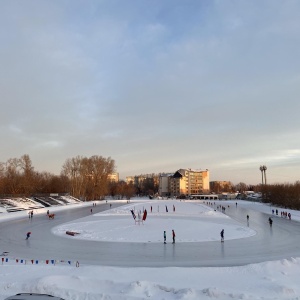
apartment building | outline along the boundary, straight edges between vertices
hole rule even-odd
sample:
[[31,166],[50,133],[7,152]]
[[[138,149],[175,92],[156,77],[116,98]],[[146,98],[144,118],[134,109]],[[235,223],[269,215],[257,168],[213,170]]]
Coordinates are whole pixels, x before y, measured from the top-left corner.
[[151,179],[155,185],[158,185],[159,181],[159,175],[161,174],[155,174],[151,173],[153,174],[144,174],[132,176],[128,176],[126,177],[126,181],[128,184],[131,183],[137,186],[139,186],[145,182],[147,180]]
[[128,184],[131,183],[140,190],[138,191],[146,193],[148,192],[150,187],[152,191],[155,195],[157,191],[160,196],[168,196],[193,195],[197,195],[209,192],[209,172],[206,168],[206,170],[178,169],[175,173],[146,174],[135,176],[127,176],[126,181]]
[[[163,196],[167,194],[171,196],[190,195],[197,195],[209,192],[209,171],[207,170],[178,169],[172,176],[160,176],[160,182],[159,191],[161,192],[160,195]],[[168,193],[165,191],[168,190]]]
[[232,183],[229,181],[211,181],[210,184],[210,191],[217,193],[224,192],[231,192],[232,190]]
[[115,172],[115,173],[108,174],[108,180],[112,181],[113,182],[119,182],[119,173]]
[[127,176],[126,179],[126,183],[129,184],[134,184],[135,180],[135,176]]
[[169,173],[167,174],[161,174],[159,178],[159,195],[163,197],[168,196],[170,196],[169,186],[169,182],[170,178],[171,177],[175,174],[173,173]]
[[140,195],[156,195],[158,194],[159,180],[160,174],[156,174],[152,173],[153,174],[143,174],[134,176],[130,176],[126,177],[126,181],[129,185],[129,183],[133,184],[136,189],[137,193]]

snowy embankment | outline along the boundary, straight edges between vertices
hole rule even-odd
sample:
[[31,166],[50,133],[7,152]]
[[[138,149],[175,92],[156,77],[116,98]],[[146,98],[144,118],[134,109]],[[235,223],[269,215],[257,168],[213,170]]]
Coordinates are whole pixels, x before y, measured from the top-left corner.
[[0,299],[22,292],[44,293],[72,300],[92,300],[99,299],[122,300],[153,299],[158,300],[187,299],[191,300],[220,299],[224,300],[241,299],[270,299],[290,299],[299,299],[300,295],[299,277],[300,273],[300,259],[284,260],[237,267],[209,268],[128,268],[84,266],[77,268],[72,266],[4,265],[0,267]]

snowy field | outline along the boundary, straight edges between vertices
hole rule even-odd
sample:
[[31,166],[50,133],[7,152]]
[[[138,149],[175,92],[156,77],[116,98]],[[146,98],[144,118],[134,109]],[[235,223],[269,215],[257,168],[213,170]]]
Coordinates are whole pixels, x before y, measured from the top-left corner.
[[[80,267],[66,264],[48,265],[22,265],[12,261],[2,263],[0,270],[0,300],[20,292],[45,293],[71,300],[114,299],[224,299],[300,299],[300,287],[299,283],[300,267],[300,258],[290,258],[284,260],[234,267],[176,268],[172,267],[158,268],[126,268],[80,265]],[[113,241],[122,247],[122,242],[153,243],[163,243],[163,230],[167,230],[167,242],[171,242],[171,229],[176,231],[176,243],[214,241],[220,239],[220,230],[225,228],[225,240],[230,239],[246,238],[256,233],[252,230],[238,223],[221,212],[199,202],[189,201],[154,201],[136,199],[124,206],[106,211],[75,222],[67,223],[51,229],[54,234],[60,235],[67,230],[75,231],[81,233],[74,238],[104,241]],[[242,201],[238,201],[238,205],[272,214],[272,208],[267,205]],[[140,210],[146,209],[148,213],[144,224],[136,225],[130,211],[132,208],[137,216]],[[11,218],[23,218],[28,216],[24,212],[0,214],[0,220]],[[228,209],[233,209],[236,201],[215,201]],[[292,215],[293,219],[300,220],[300,213],[288,210]],[[45,213],[42,209],[34,213]],[[68,206],[62,209],[72,209]],[[81,204],[86,205],[92,208],[90,204]]]

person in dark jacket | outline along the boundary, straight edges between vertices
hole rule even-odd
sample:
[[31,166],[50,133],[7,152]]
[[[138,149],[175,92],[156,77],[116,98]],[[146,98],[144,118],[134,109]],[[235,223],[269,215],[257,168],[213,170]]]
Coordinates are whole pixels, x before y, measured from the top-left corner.
[[166,231],[164,231],[164,244],[166,244]]
[[273,221],[269,216],[269,222],[271,228]]
[[29,239],[29,238],[31,234],[31,232],[27,232],[26,236],[26,240]]
[[221,233],[220,231],[221,238],[221,242],[224,242],[224,229],[222,229]]

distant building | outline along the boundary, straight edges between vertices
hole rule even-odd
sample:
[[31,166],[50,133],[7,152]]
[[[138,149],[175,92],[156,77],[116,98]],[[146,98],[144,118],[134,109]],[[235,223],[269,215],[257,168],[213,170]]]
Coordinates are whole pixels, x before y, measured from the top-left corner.
[[156,174],[152,173],[150,174],[143,174],[134,176],[130,176],[126,177],[126,181],[128,184],[132,184],[136,187],[138,195],[153,195],[158,193],[159,181],[160,174]]
[[135,178],[134,176],[127,176],[126,179],[126,183],[129,184],[134,184]]
[[173,176],[168,176],[168,188],[170,196],[176,196],[184,195],[186,196],[197,195],[209,192],[209,171],[207,170],[180,169],[175,172]]
[[188,196],[195,195],[204,194],[209,192],[209,172],[206,168],[206,170],[178,169],[175,173],[144,174],[135,176],[127,176],[126,181],[128,184],[131,183],[137,188],[138,193],[146,194],[152,192],[161,196],[178,196],[183,195]]
[[159,195],[163,197],[168,196],[170,196],[169,185],[170,177],[174,175],[173,173],[169,173],[167,174],[161,174],[159,178]]
[[108,175],[108,180],[115,182],[119,182],[119,173],[113,173]]
[[212,181],[209,183],[210,187],[210,191],[216,193],[227,192],[231,192],[232,190],[232,183],[229,181]]
[[151,173],[153,174],[144,174],[132,176],[128,176],[126,177],[126,181],[129,185],[129,183],[133,183],[134,185],[139,186],[144,183],[144,181],[151,179],[155,185],[159,183],[159,175],[161,174],[157,174]]

